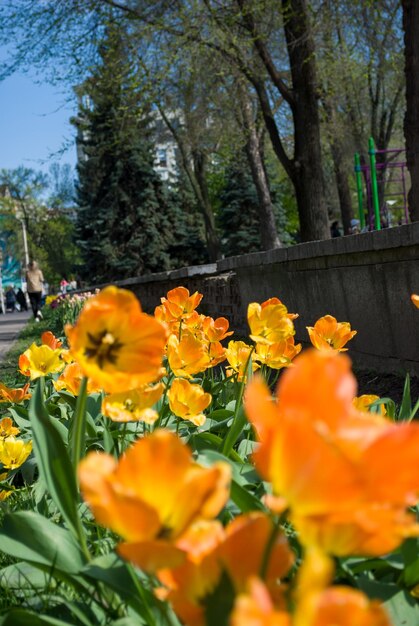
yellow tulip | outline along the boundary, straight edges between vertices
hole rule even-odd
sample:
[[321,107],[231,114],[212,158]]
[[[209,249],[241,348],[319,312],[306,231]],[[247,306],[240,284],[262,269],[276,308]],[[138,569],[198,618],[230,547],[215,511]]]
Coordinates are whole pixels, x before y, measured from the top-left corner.
[[109,417],[112,421],[119,422],[142,421],[148,424],[152,424],[158,419],[158,412],[152,408],[162,395],[164,388],[163,382],[153,385],[146,385],[140,388],[117,394],[112,394],[105,397],[102,406],[102,411],[105,416]]
[[183,419],[191,421],[195,426],[202,426],[206,419],[203,411],[210,405],[212,398],[209,393],[205,393],[202,387],[197,384],[191,384],[188,380],[177,378],[173,382],[168,394],[169,404],[172,411],[175,415]]
[[15,469],[21,466],[26,461],[32,450],[32,441],[24,442],[23,440],[17,439],[13,436],[0,440],[0,461],[6,469]]
[[37,346],[34,342],[19,358],[19,364],[20,370],[24,375],[29,376],[33,380],[51,373],[56,373],[62,370],[65,364],[63,362],[60,358],[61,353],[61,349],[52,349],[46,345]]

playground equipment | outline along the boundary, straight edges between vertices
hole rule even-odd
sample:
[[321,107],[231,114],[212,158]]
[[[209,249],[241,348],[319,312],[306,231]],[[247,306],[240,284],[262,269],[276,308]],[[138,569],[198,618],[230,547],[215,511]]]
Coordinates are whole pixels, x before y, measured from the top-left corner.
[[[355,153],[355,171],[357,190],[360,230],[380,230],[384,226],[390,226],[395,214],[395,208],[399,212],[396,223],[408,223],[409,219],[407,197],[407,187],[406,182],[407,164],[405,158],[405,149],[398,149],[376,150],[372,136],[369,140],[369,164],[359,153]],[[402,198],[402,208],[398,202],[397,197]],[[364,208],[364,199],[366,199],[366,212]],[[397,192],[393,186],[397,184]]]

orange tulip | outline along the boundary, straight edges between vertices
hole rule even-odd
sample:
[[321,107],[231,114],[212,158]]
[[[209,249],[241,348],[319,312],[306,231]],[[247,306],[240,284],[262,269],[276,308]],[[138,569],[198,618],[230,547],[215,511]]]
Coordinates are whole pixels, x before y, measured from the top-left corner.
[[66,332],[72,354],[81,367],[85,376],[93,379],[98,386],[111,393],[116,393],[139,387],[157,379],[161,365],[167,334],[166,328],[154,318],[142,312],[140,304],[132,292],[112,286],[106,288],[86,302],[74,327],[66,326]]
[[104,398],[102,405],[102,411],[105,416],[109,417],[112,421],[119,422],[142,421],[148,424],[152,424],[158,419],[158,412],[151,407],[159,400],[164,390],[164,386],[162,382],[154,385],[146,385],[140,388],[117,394],[112,394]]
[[161,298],[162,305],[166,312],[168,321],[175,320],[179,320],[184,318],[191,314],[198,306],[202,299],[203,295],[196,292],[190,295],[189,290],[184,287],[178,287],[167,292],[167,298]]
[[228,319],[221,317],[214,320],[212,317],[204,317],[202,325],[203,330],[209,342],[219,342],[227,337],[232,335],[233,331],[228,332],[229,324]]
[[309,553],[298,573],[295,597],[295,607],[292,614],[286,612],[283,600],[278,603],[273,601],[266,587],[262,581],[254,577],[249,580],[248,591],[237,598],[230,622],[231,626],[354,626],[392,626],[386,611],[378,601],[372,601],[360,591],[342,586],[329,587],[334,568],[319,552],[313,555]]
[[205,393],[202,387],[197,384],[190,384],[186,379],[176,378],[173,382],[168,394],[169,403],[171,411],[177,416],[190,421],[197,426],[202,426],[205,422],[206,418],[203,412],[211,403],[212,399],[210,393]]
[[[274,530],[272,520],[265,514],[257,512],[237,516],[226,528],[226,537],[219,551],[221,561],[233,582],[237,593],[245,590],[249,578],[260,575],[266,548]],[[277,585],[277,581],[286,575],[294,563],[294,556],[283,533],[279,531],[270,551],[265,580],[273,590]]]
[[208,344],[208,349],[209,367],[214,367],[219,364],[226,360],[226,350],[220,342],[212,342]]
[[73,357],[69,349],[63,349],[61,352],[61,359],[67,364],[73,363],[75,362]]
[[222,571],[217,550],[224,538],[224,530],[220,522],[203,520],[197,522],[191,526],[177,543],[185,552],[186,557],[183,563],[177,567],[170,569],[162,569],[156,573],[164,588],[158,589],[157,596],[169,602],[180,619],[189,626],[205,626],[204,606],[207,596],[212,593],[219,581]]
[[194,336],[201,341],[206,341],[206,338],[203,327],[203,321],[205,320],[205,316],[201,315],[196,311],[194,311],[184,319],[176,323],[176,324],[171,327],[177,330],[172,330],[177,336],[182,335],[185,330]]
[[149,436],[139,440],[127,450],[118,462],[108,454],[91,452],[79,464],[79,477],[83,497],[90,506],[97,521],[122,536],[126,542],[118,545],[120,555],[147,571],[155,571],[164,567],[179,566],[186,558],[186,552],[176,544],[192,524],[202,519],[214,519],[228,500],[231,469],[228,464],[220,462],[209,468],[203,468],[194,462],[191,451],[171,432],[158,430]]
[[351,626],[355,624],[361,626],[392,626],[385,610],[378,601],[372,601],[360,591],[342,586],[328,586],[332,582],[334,569],[332,561],[316,549],[310,549],[298,573],[295,597],[296,601],[296,608],[292,622],[292,626]]
[[25,376],[30,376],[30,362],[28,356],[24,353],[23,353],[19,356],[18,363],[18,368],[20,373]]
[[[177,568],[160,570],[157,575],[166,588],[166,592],[159,590],[159,597],[167,599],[172,605],[178,616],[189,626],[201,626],[204,622],[204,606],[213,600],[209,597],[221,580],[221,576],[224,570],[233,584],[235,593],[243,591],[246,587],[248,578],[260,574],[264,555],[273,531],[273,525],[268,516],[261,513],[251,513],[238,517],[224,529],[219,522],[211,521],[198,522],[192,526],[177,544],[187,552],[187,559]],[[278,595],[278,589],[284,589],[278,582],[290,569],[294,561],[293,555],[283,535],[279,533],[271,548],[269,562],[266,573],[268,582]]]
[[277,609],[274,605],[267,589],[262,581],[255,577],[249,580],[247,593],[243,593],[237,597],[231,617],[230,622],[230,626],[292,626],[291,617],[285,610]]
[[313,327],[307,327],[311,343],[317,348],[342,352],[348,350],[343,346],[358,333],[356,331],[352,331],[349,322],[337,322],[336,318],[330,315],[326,315],[318,320]]
[[293,315],[288,314],[287,308],[277,298],[273,298],[261,304],[254,303],[249,304],[247,316],[250,329],[250,336],[253,341],[268,344],[277,343],[285,340],[295,334],[294,326],[292,321]]
[[[54,386],[57,391],[65,390],[76,396],[78,396],[80,392],[80,386],[84,375],[80,365],[75,362],[67,365],[62,373],[56,381],[52,381]],[[91,380],[88,380],[87,387],[87,393],[91,393],[100,392],[102,389]]]
[[390,619],[382,605],[377,601],[370,601],[366,595],[357,590],[340,586],[334,586],[309,597],[310,603],[306,602],[297,613],[292,626],[327,626],[333,625],[342,626],[352,626],[356,624],[362,626],[392,626]]
[[411,300],[414,305],[418,308],[419,308],[419,295],[413,294],[411,296]]
[[[419,527],[406,509],[416,503],[419,486],[419,424],[407,423],[395,424],[376,414],[357,413],[352,403],[356,386],[348,358],[324,351],[308,351],[296,358],[295,367],[285,371],[279,386],[277,403],[273,401],[269,391],[261,380],[253,380],[246,392],[245,405],[248,417],[255,427],[261,442],[260,447],[253,457],[262,476],[272,482],[274,494],[285,498],[291,511],[291,517],[305,545],[318,545],[328,552],[341,556],[352,554],[380,555],[394,550],[405,537],[419,535]],[[393,458],[398,458],[397,472],[393,466]]]
[[41,338],[42,344],[49,346],[52,350],[63,347],[62,346],[62,341],[55,337],[53,333],[50,331],[44,331],[46,332],[42,333]]
[[[360,396],[353,399],[353,404],[355,408],[359,411],[364,412],[369,412],[369,407],[370,409],[371,404],[380,399],[380,397],[376,395],[370,394],[365,394]],[[385,415],[387,414],[385,406],[382,404],[377,407],[381,415]]]
[[273,369],[280,369],[284,367],[288,367],[292,364],[292,360],[300,353],[302,346],[299,344],[295,345],[294,337],[289,337],[289,338],[280,342],[271,344],[256,343],[255,360],[272,368]]
[[20,432],[19,428],[15,427],[11,418],[5,417],[0,420],[0,439],[2,439],[19,434]]
[[192,375],[203,371],[209,366],[210,360],[206,350],[205,344],[188,332],[184,332],[180,341],[174,334],[170,335],[167,346],[167,356],[170,367],[176,376],[180,377],[191,378]]
[[1,383],[0,384],[0,403],[2,402],[19,403],[31,397],[31,393],[29,393],[29,383],[25,384],[22,388],[9,388]]

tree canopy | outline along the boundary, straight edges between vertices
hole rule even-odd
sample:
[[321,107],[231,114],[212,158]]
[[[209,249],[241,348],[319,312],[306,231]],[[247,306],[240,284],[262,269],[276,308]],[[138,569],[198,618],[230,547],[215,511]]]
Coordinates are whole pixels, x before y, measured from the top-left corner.
[[[198,240],[204,238],[209,257],[216,260],[225,248],[220,209],[231,183],[230,174],[246,153],[243,176],[256,191],[255,211],[245,215],[260,232],[259,246],[265,250],[287,242],[287,226],[275,219],[275,205],[287,204],[291,188],[298,212],[298,239],[304,241],[329,237],[329,222],[339,218],[347,234],[354,212],[353,152],[367,152],[368,136],[372,136],[379,150],[402,145],[404,112],[403,29],[414,28],[415,17],[407,1],[402,6],[398,0],[244,0],[198,0],[194,3],[160,0],[47,0],[41,4],[35,0],[12,0],[0,7],[0,43],[18,41],[11,56],[3,63],[0,75],[31,64],[44,72],[49,79],[66,81],[69,95],[75,85],[95,102],[107,62],[110,85],[98,108],[108,106],[112,128],[108,128],[108,148],[112,133],[119,136],[117,143],[123,145],[123,133],[130,135],[127,144],[133,145],[135,134],[152,171],[153,139],[148,134],[147,116],[158,115],[177,147],[180,193],[191,194],[186,217],[195,221]],[[103,59],[103,42],[112,30],[115,36],[107,44],[115,53],[121,45],[130,70],[123,87],[117,88],[120,68]],[[164,255],[177,247],[164,238],[165,229],[157,226],[162,241],[157,253],[159,267],[172,266],[176,259]],[[127,172],[133,161],[127,150],[123,156],[115,146],[112,171],[106,177],[110,186],[118,176],[116,164],[126,160]],[[272,198],[273,181],[288,179],[288,195]],[[97,214],[85,196],[80,215]],[[156,202],[165,204],[174,193],[174,189],[165,189]],[[136,230],[139,224],[127,215],[119,223]],[[84,184],[81,178],[91,164],[80,163],[79,199]],[[136,262],[120,259],[125,272],[133,271]],[[174,200],[176,221],[180,225],[181,206]],[[93,117],[81,103],[86,120],[93,124]],[[214,180],[224,183],[214,195]],[[105,219],[100,228],[111,228]],[[409,151],[411,169],[414,150]]]

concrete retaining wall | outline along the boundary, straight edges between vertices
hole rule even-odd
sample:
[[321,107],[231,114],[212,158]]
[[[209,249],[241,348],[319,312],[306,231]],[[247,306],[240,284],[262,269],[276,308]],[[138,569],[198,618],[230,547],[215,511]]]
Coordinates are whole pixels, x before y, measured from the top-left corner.
[[409,371],[419,377],[419,311],[410,302],[410,294],[419,292],[419,223],[391,229],[299,245],[293,247],[223,259],[215,264],[183,268],[179,270],[129,279],[116,283],[135,292],[146,311],[152,311],[169,289],[181,285],[205,294],[200,310],[215,317],[224,316],[230,320],[231,327],[240,335],[247,336],[246,310],[249,302],[260,302],[276,295],[286,304],[289,310],[301,314],[295,324],[297,340],[307,342],[306,326],[311,325],[320,317],[328,313],[333,315],[340,321],[349,321],[358,334],[350,343],[350,355],[357,366],[391,372]]

